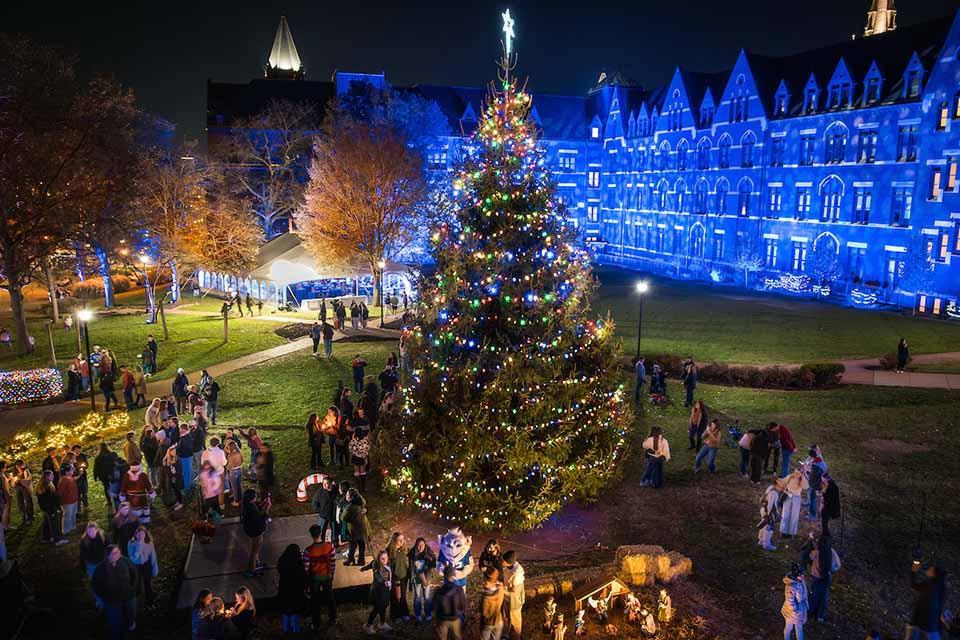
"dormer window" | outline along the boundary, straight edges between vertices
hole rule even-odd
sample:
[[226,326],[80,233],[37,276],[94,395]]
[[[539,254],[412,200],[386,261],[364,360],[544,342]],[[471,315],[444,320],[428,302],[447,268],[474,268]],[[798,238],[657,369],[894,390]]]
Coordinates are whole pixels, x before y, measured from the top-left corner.
[[780,116],[785,116],[787,112],[788,104],[788,98],[787,94],[783,93],[778,93],[775,100],[774,114]]
[[879,101],[881,97],[881,87],[882,83],[881,78],[875,76],[869,78],[866,83],[865,92],[865,102],[868,104],[874,103]]
[[922,73],[922,69],[911,69],[905,76],[905,97],[911,98],[919,96],[921,91]]
[[592,126],[590,131],[590,135],[591,139],[599,139],[600,135],[600,128],[597,126]]
[[700,124],[701,128],[709,128],[712,124],[713,119],[714,115],[714,108],[711,106],[702,108],[700,116]]
[[813,87],[808,87],[805,93],[803,111],[806,114],[815,113],[817,106],[817,89]]
[[851,102],[852,92],[852,85],[848,83],[832,84],[829,90],[829,96],[828,100],[830,108],[843,108],[849,106]]

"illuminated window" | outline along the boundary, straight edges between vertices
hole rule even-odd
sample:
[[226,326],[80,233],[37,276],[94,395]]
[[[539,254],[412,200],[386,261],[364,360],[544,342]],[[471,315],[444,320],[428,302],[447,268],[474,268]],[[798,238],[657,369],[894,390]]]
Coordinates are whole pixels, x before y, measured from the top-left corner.
[[930,189],[929,196],[929,200],[939,200],[941,193],[941,188],[942,170],[939,168],[934,168],[931,173]]
[[918,302],[918,311],[923,314],[926,310],[927,295],[920,295]]
[[599,127],[595,126],[594,126],[592,127],[591,128],[591,138],[596,139],[598,139],[600,135],[600,131]]
[[575,170],[576,162],[576,156],[567,154],[559,156],[559,168],[563,171],[567,171],[572,172]]
[[753,167],[753,159],[755,142],[755,138],[752,132],[748,132],[741,140],[741,166],[745,168]]
[[937,258],[939,262],[946,262],[949,251],[949,237],[947,233],[941,232],[939,240],[939,249],[938,258]]
[[598,222],[598,215],[599,207],[596,205],[588,205],[587,208],[587,222]]
[[937,124],[937,129],[941,131],[946,129],[949,118],[949,109],[948,104],[945,100],[940,106],[938,115]]
[[765,241],[764,267],[771,269],[775,269],[777,267],[778,243],[776,239],[772,238],[767,238]]
[[858,162],[865,163],[871,163],[875,162],[878,137],[878,130],[861,130],[859,134]]
[[894,187],[892,195],[891,220],[891,225],[900,226],[907,226],[910,222],[912,206],[912,190],[907,187]]
[[718,261],[723,260],[724,256],[724,234],[717,234],[715,233],[713,237],[713,258]]
[[935,298],[934,300],[932,312],[935,315],[939,315],[941,311],[941,298]]
[[812,188],[807,186],[797,188],[797,205],[796,220],[803,220],[807,218],[811,210],[811,204]]
[[778,186],[776,187],[769,187],[768,213],[769,217],[776,218],[778,217],[782,207],[782,188]]
[[725,181],[721,181],[717,183],[715,195],[716,195],[716,213],[719,215],[726,215],[727,211],[727,199],[729,187]]
[[600,182],[600,171],[588,171],[588,187],[593,188],[599,188]]
[[729,162],[730,148],[732,143],[729,137],[726,136],[721,139],[719,145],[719,156],[718,161],[719,167],[724,169],[730,166]]
[[919,132],[918,125],[899,126],[897,160],[901,162],[910,161],[915,161],[917,157],[917,140]]
[[821,189],[821,221],[839,221],[843,187],[841,182],[835,178],[831,178],[826,181]]
[[805,242],[795,241],[792,246],[793,250],[791,268],[794,273],[803,273],[805,270],[805,265],[807,254],[807,247]]
[[946,190],[952,191],[956,190],[957,182],[958,161],[956,156],[952,156],[948,159],[947,168],[947,173]]
[[867,187],[854,187],[854,210],[852,223],[857,224],[868,224],[869,220],[872,203],[872,190]]
[[800,137],[800,151],[799,164],[803,166],[809,166],[813,164],[816,139],[814,135],[807,134]]
[[835,126],[828,132],[825,142],[825,164],[838,164],[843,162],[845,154],[845,149],[847,137],[847,131],[841,126]]
[[738,186],[738,215],[742,217],[746,217],[750,215],[751,211],[751,206],[752,184],[745,178]]

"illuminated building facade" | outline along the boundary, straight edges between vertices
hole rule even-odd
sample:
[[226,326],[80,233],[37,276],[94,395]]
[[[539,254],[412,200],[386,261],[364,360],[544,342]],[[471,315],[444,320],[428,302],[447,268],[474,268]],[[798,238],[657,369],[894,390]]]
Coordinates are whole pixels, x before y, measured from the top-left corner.
[[[534,95],[533,118],[540,127],[543,147],[569,214],[600,261],[667,275],[826,298],[860,306],[911,305],[924,314],[959,315],[960,275],[960,14],[926,23],[897,27],[892,0],[874,0],[862,38],[785,57],[764,57],[741,51],[730,70],[706,74],[677,69],[664,87],[643,88],[618,75],[604,76],[583,96]],[[268,78],[243,85],[208,83],[208,137],[228,133],[231,119],[265,106],[269,98],[311,99],[323,104],[358,80],[387,86],[383,74],[335,73],[330,82]],[[419,85],[407,88],[437,102],[459,135],[439,140],[425,152],[430,171],[448,170],[465,135],[475,127],[485,94],[484,89]]]

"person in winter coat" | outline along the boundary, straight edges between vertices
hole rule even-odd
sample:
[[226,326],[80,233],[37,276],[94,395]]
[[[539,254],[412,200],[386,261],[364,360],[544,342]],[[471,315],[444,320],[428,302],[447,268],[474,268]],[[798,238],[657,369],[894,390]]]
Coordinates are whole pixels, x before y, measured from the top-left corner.
[[350,461],[354,468],[354,474],[356,478],[361,492],[366,492],[366,479],[369,468],[370,436],[369,424],[361,407],[356,410],[354,417],[349,426],[351,433],[347,446],[350,456]]
[[183,508],[183,488],[182,473],[176,446],[169,446],[163,456],[162,463],[159,469],[159,480],[164,503],[176,512]]
[[327,606],[328,624],[333,625],[336,621],[337,613],[333,590],[333,584],[336,568],[336,552],[333,544],[324,540],[324,533],[320,525],[312,525],[309,530],[313,543],[304,549],[302,556],[302,568],[309,583],[312,619],[314,629],[319,630],[323,605]]
[[129,542],[140,525],[140,521],[136,514],[131,510],[129,503],[122,502],[117,512],[111,521],[111,538],[121,551],[121,553],[125,555],[127,551]]
[[688,424],[689,450],[700,450],[703,436],[709,422],[708,415],[705,405],[702,400],[697,400],[692,407]]
[[503,611],[504,589],[500,583],[498,570],[490,565],[484,571],[484,581],[481,596],[480,610],[481,624],[480,640],[501,640],[504,623]]
[[390,564],[393,574],[394,582],[391,588],[390,603],[390,618],[395,621],[400,620],[410,620],[410,613],[407,601],[407,591],[411,575],[409,559],[408,555],[409,551],[403,534],[399,532],[394,532],[385,550],[390,558]]
[[505,598],[509,613],[508,620],[510,640],[520,640],[522,636],[522,609],[525,602],[525,574],[524,569],[517,559],[515,550],[509,550],[503,554],[504,570],[503,582],[505,589]]
[[422,623],[431,618],[431,582],[437,566],[437,559],[431,548],[427,544],[423,537],[417,539],[414,545],[408,553],[408,562],[410,569],[410,582],[413,593],[413,603],[414,615],[418,622]]
[[205,409],[206,414],[211,424],[216,426],[219,398],[219,394],[221,390],[219,383],[204,370],[203,374],[207,377],[206,384],[201,385],[201,394]]
[[356,489],[350,488],[346,494],[347,505],[343,511],[342,518],[345,523],[350,541],[345,565],[363,565],[365,561],[365,551],[367,542],[369,538],[369,523],[366,513],[365,502]]
[[[363,392],[363,385],[365,373],[365,368],[368,362],[357,353],[351,364],[353,379],[354,391],[359,394]],[[358,327],[354,326],[355,330]]]
[[81,568],[83,569],[89,579],[91,579],[94,571],[99,563],[105,559],[106,555],[107,544],[105,534],[95,521],[91,521],[87,523],[84,533],[79,542],[79,552]]
[[147,468],[151,484],[157,485],[157,455],[160,444],[153,429],[146,426],[140,439],[139,446],[144,464]]
[[277,562],[278,583],[278,598],[281,610],[281,624],[283,633],[290,633],[299,634],[301,629],[300,618],[306,603],[305,592],[307,588],[306,575],[300,547],[295,544],[289,544]]
[[682,383],[686,392],[684,406],[691,407],[694,403],[694,395],[698,380],[698,369],[691,356],[684,364],[683,372],[681,378]]
[[325,438],[328,445],[330,465],[336,464],[336,454],[337,456],[336,443],[338,437],[340,420],[339,403],[339,399],[336,406],[329,406],[326,413],[319,425],[319,428]]
[[156,552],[153,541],[146,528],[141,525],[136,530],[133,536],[127,544],[127,555],[137,571],[144,596],[145,602],[148,607],[153,605],[155,596],[152,586],[152,581],[158,574],[159,569]]
[[146,406],[147,382],[143,367],[141,365],[137,365],[133,372],[135,395],[134,407],[139,407]]
[[722,433],[719,427],[717,420],[709,420],[709,424],[703,434],[704,443],[697,455],[694,464],[694,469],[695,473],[699,473],[701,464],[705,459],[710,473],[716,473],[716,460],[722,441]]
[[754,483],[758,483],[762,481],[762,477],[764,460],[769,456],[769,441],[767,429],[757,429],[753,431],[754,435],[750,442],[749,455],[750,480]]
[[760,521],[758,525],[758,543],[763,550],[772,551],[777,550],[773,542],[774,529],[780,516],[779,509],[779,501],[783,485],[782,481],[778,479],[774,484],[768,486],[760,501]]
[[120,548],[116,545],[109,545],[106,552],[106,559],[98,565],[93,574],[92,580],[93,590],[99,602],[103,603],[111,639],[121,640],[126,637],[126,633],[136,630],[136,598],[139,576],[136,569],[130,561],[122,556]]
[[180,476],[182,484],[182,490],[185,495],[189,495],[193,482],[194,439],[191,435],[190,430],[187,424],[181,424],[179,430],[180,436],[176,446],[177,455],[180,466]]
[[379,417],[380,394],[377,384],[371,380],[365,386],[359,402],[359,407],[363,409],[364,415],[369,422],[371,431],[376,429]]
[[314,494],[313,503],[314,508],[318,516],[318,525],[320,528],[320,539],[325,541],[327,531],[331,530],[331,538],[334,542],[337,537],[335,531],[336,526],[335,519],[336,512],[337,492],[333,480],[328,476],[324,476],[321,485]]
[[778,424],[774,425],[769,428],[776,433],[780,443],[781,457],[780,478],[786,477],[789,474],[791,458],[796,451],[796,445],[791,431],[786,425]]
[[798,565],[794,564],[788,574],[783,578],[784,590],[784,602],[780,610],[785,622],[784,631],[784,640],[790,640],[792,634],[796,634],[796,640],[803,640],[803,626],[806,622],[809,607],[807,591],[802,568]]
[[260,551],[262,547],[264,532],[265,534],[268,514],[271,505],[268,497],[258,503],[256,491],[248,488],[244,493],[241,514],[241,522],[244,533],[250,541],[250,548],[248,568],[244,575],[248,577],[254,577],[262,574],[265,566],[260,560]]
[[740,477],[745,478],[749,477],[749,468],[751,442],[758,430],[749,430],[743,433],[738,443],[738,447],[740,456],[739,469],[739,473]]
[[123,456],[128,466],[140,465],[142,461],[143,455],[135,440],[135,435],[133,431],[126,433],[126,439],[123,448]]
[[185,413],[187,405],[188,390],[189,384],[189,379],[183,368],[178,368],[177,373],[172,383],[172,394],[175,399],[176,405],[177,415]]
[[897,362],[896,373],[900,374],[903,373],[910,357],[908,344],[905,338],[901,338],[897,347]]
[[29,525],[34,520],[34,495],[32,475],[28,465],[24,460],[18,459],[14,463],[15,473],[13,479],[13,490],[16,496],[18,508],[23,525]]
[[150,375],[156,372],[156,358],[153,352],[149,347],[145,346],[140,355],[145,374]]
[[[451,637],[455,640],[461,640],[462,624],[466,610],[466,600],[463,588],[456,581],[456,570],[452,565],[447,565],[444,570],[444,584],[439,588],[434,596],[434,611],[437,640],[447,640]],[[512,626],[510,638],[514,638]]]
[[828,472],[822,479],[822,492],[823,504],[821,510],[821,532],[829,532],[829,526],[830,520],[841,517],[841,508],[840,491],[836,482]]
[[110,403],[113,402],[114,408],[119,408],[119,403],[115,393],[115,380],[112,371],[109,371],[105,373],[101,372],[100,380],[99,384],[101,392],[104,397],[105,407],[105,412],[110,412]]
[[804,469],[808,482],[809,491],[808,506],[809,509],[808,514],[810,519],[816,519],[819,515],[819,495],[822,488],[822,478],[828,471],[828,467],[822,456],[821,452],[818,446],[814,444],[809,449],[809,458],[805,464]]
[[663,484],[663,464],[670,459],[670,452],[669,443],[663,435],[660,427],[652,427],[650,434],[642,443],[645,455],[645,467],[641,481],[641,486],[647,486],[659,489]]
[[325,322],[323,322],[321,327],[324,349],[324,354],[327,359],[331,358],[333,354],[333,345],[334,331],[332,326]]
[[810,571],[811,581],[810,588],[809,609],[812,614],[816,616],[819,622],[823,622],[825,618],[832,576],[841,568],[840,558],[833,546],[830,533],[825,531],[821,535],[810,556]]
[[132,371],[124,365],[120,365],[120,379],[126,408],[128,411],[134,409],[134,400],[136,387]]
[[787,538],[796,536],[799,522],[803,492],[808,489],[807,479],[799,468],[783,479],[783,490],[785,494],[782,509],[780,532],[782,537]]
[[[370,563],[361,567],[361,571],[372,571],[371,596],[372,608],[364,629],[369,634],[375,633],[377,629],[389,632],[392,628],[386,621],[387,608],[393,585],[393,578],[389,555],[386,551],[381,551]],[[377,618],[381,619],[378,627],[374,627],[374,622]]]
[[60,499],[53,481],[53,473],[49,471],[44,471],[36,489],[37,501],[40,508],[44,515],[44,522],[41,530],[44,540],[59,545],[65,544],[69,541],[61,534],[62,514]]
[[498,573],[498,579],[503,578],[503,562],[501,549],[498,540],[491,538],[488,542],[480,556],[478,564],[481,571],[485,571],[486,567],[492,567],[496,569]]
[[57,494],[59,498],[62,511],[62,526],[61,530],[63,535],[71,533],[76,529],[77,513],[80,499],[79,490],[74,475],[74,466],[69,464],[65,466],[58,485],[57,486]]
[[114,471],[117,461],[117,457],[115,453],[111,451],[106,443],[102,441],[98,454],[95,458],[94,463],[94,479],[101,482],[108,505],[113,504],[110,494],[110,484],[113,479]]
[[322,453],[324,441],[324,434],[322,430],[322,425],[316,413],[311,413],[308,419],[305,427],[307,442],[311,452],[311,469],[316,470],[325,466],[322,457]]
[[914,594],[910,620],[905,631],[905,638],[911,640],[917,640],[921,637],[933,639],[939,637],[940,628],[945,596],[945,574],[940,567],[933,565],[924,568],[918,560],[914,560],[911,570],[911,584]]

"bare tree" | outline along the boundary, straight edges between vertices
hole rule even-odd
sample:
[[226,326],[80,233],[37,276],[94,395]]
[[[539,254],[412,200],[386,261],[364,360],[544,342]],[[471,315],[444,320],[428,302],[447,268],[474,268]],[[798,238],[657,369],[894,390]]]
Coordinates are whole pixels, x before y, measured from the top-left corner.
[[73,63],[50,48],[39,46],[21,36],[0,35],[0,127],[0,209],[5,213],[0,228],[0,259],[3,281],[0,285],[10,293],[18,349],[24,353],[27,347],[27,331],[22,289],[41,266],[42,259],[77,239],[84,220],[100,206],[110,189],[110,181],[104,179],[104,165],[131,127],[136,111],[132,94],[121,89],[115,82],[97,79],[84,87],[75,77]]
[[413,239],[423,217],[423,204],[427,191],[421,157],[405,143],[402,135],[386,125],[365,122],[346,116],[329,119],[323,134],[316,139],[304,204],[295,214],[300,236],[311,253],[321,262],[350,262],[360,258],[369,268],[373,276],[375,304],[379,304],[380,261],[391,259]]
[[319,126],[319,119],[315,108],[308,103],[273,100],[263,111],[250,118],[240,120],[232,125],[232,135],[212,151],[231,169],[230,176],[239,186],[239,190],[251,203],[254,210],[261,219],[263,227],[270,233],[277,221],[290,218],[302,201],[303,189],[300,178],[306,174],[308,154]]
[[733,265],[744,274],[744,287],[749,287],[749,277],[750,273],[758,271],[764,267],[764,259],[761,254],[759,245],[755,238],[754,234],[749,233],[745,233],[738,236],[736,246],[736,250]]

